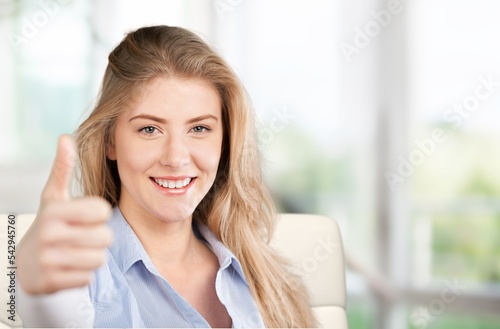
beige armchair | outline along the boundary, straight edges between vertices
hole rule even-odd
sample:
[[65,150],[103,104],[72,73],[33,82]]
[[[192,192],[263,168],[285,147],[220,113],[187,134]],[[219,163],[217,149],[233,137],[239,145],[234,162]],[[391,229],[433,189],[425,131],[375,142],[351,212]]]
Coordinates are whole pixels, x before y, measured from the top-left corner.
[[346,304],[345,275],[344,256],[342,242],[338,226],[333,219],[322,216],[303,214],[279,214],[280,219],[272,242],[273,246],[292,261],[292,263],[304,280],[310,294],[312,307],[322,328],[348,329],[348,325],[345,308]]
[[[272,242],[273,246],[282,252],[285,256],[289,258],[299,274],[303,276],[312,298],[312,306],[322,327],[344,329],[348,328],[345,307],[346,298],[345,287],[344,257],[341,239],[338,228],[334,220],[322,216],[291,214],[281,214],[277,229]],[[8,243],[9,238],[7,234],[8,225],[8,215],[3,213],[0,217],[0,250],[4,250],[0,255],[0,267],[6,270],[9,265],[7,257]],[[16,222],[16,234],[15,239],[17,244],[28,229],[34,218],[33,214],[17,215]],[[10,277],[3,274],[0,278],[0,300],[2,305],[7,305],[10,299],[9,287],[10,283]],[[0,328],[22,327],[21,320],[16,311],[15,322],[9,320],[9,313],[4,310],[0,314]]]

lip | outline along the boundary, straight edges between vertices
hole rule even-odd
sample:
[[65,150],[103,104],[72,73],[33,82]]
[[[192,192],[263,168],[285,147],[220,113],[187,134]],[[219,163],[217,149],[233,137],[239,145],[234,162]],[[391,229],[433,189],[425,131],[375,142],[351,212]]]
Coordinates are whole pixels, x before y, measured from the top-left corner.
[[[167,195],[182,195],[187,193],[194,184],[197,178],[196,176],[165,176],[161,177],[150,177],[151,182],[162,194]],[[159,185],[155,182],[155,179],[168,180],[182,180],[187,178],[191,178],[191,180],[188,185],[185,186],[181,188],[170,189]]]
[[150,177],[152,179],[171,180],[182,180],[186,178],[196,178],[196,176],[191,176],[187,175],[185,176],[160,176]]

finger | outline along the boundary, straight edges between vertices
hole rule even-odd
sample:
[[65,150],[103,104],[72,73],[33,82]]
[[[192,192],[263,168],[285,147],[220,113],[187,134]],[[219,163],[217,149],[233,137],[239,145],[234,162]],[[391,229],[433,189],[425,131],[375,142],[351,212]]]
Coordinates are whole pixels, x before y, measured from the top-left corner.
[[46,223],[51,226],[53,221],[61,221],[78,225],[94,225],[106,222],[111,216],[111,205],[104,199],[97,197],[83,197],[85,198],[75,199],[68,202],[54,202],[46,206],[42,214],[43,220]]
[[90,225],[73,225],[62,222],[55,222],[53,226],[45,233],[44,233],[42,242],[44,245],[55,246],[60,246],[62,245],[71,247],[88,248],[105,248],[111,245],[113,238],[112,230],[106,224]]
[[74,144],[70,136],[66,135],[63,135],[59,138],[56,156],[52,167],[50,175],[42,193],[42,202],[53,201],[64,201],[70,199],[70,187],[72,175],[76,160],[76,153]]
[[91,282],[93,273],[93,271],[87,270],[75,270],[60,269],[47,272],[45,278],[41,284],[40,289],[46,293],[50,294],[56,292],[60,290],[65,289],[80,287],[87,285]]
[[106,262],[106,249],[102,248],[51,248],[45,250],[40,256],[40,263],[43,269],[48,270],[58,269],[75,270],[79,271],[84,270],[95,270]]

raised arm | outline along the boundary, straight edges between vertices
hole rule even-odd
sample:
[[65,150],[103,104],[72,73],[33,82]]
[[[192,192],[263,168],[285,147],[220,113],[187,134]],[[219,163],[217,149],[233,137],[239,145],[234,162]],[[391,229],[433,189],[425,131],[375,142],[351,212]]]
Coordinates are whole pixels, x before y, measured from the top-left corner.
[[35,221],[20,243],[17,253],[18,263],[19,312],[25,326],[52,327],[88,327],[93,325],[93,309],[89,298],[87,285],[91,282],[93,271],[105,262],[105,253],[112,240],[112,233],[106,223],[111,214],[111,207],[105,200],[95,197],[71,198],[70,187],[76,155],[73,142],[69,136],[62,136],[59,140],[57,154],[49,177],[41,196],[41,203]]

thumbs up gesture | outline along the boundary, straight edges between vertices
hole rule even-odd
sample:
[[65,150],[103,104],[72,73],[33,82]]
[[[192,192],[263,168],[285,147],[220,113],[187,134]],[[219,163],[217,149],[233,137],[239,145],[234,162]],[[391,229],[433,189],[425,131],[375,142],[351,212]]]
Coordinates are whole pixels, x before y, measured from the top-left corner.
[[95,197],[71,198],[70,187],[76,159],[75,147],[70,137],[64,135],[59,138],[56,157],[50,175],[41,195],[41,204],[33,224],[20,243],[17,251],[18,275],[19,282],[26,293],[35,295],[53,293],[59,290],[84,286],[90,283],[93,271],[105,262],[105,253],[112,240],[112,233],[106,222],[111,214],[111,205],[102,198]]

